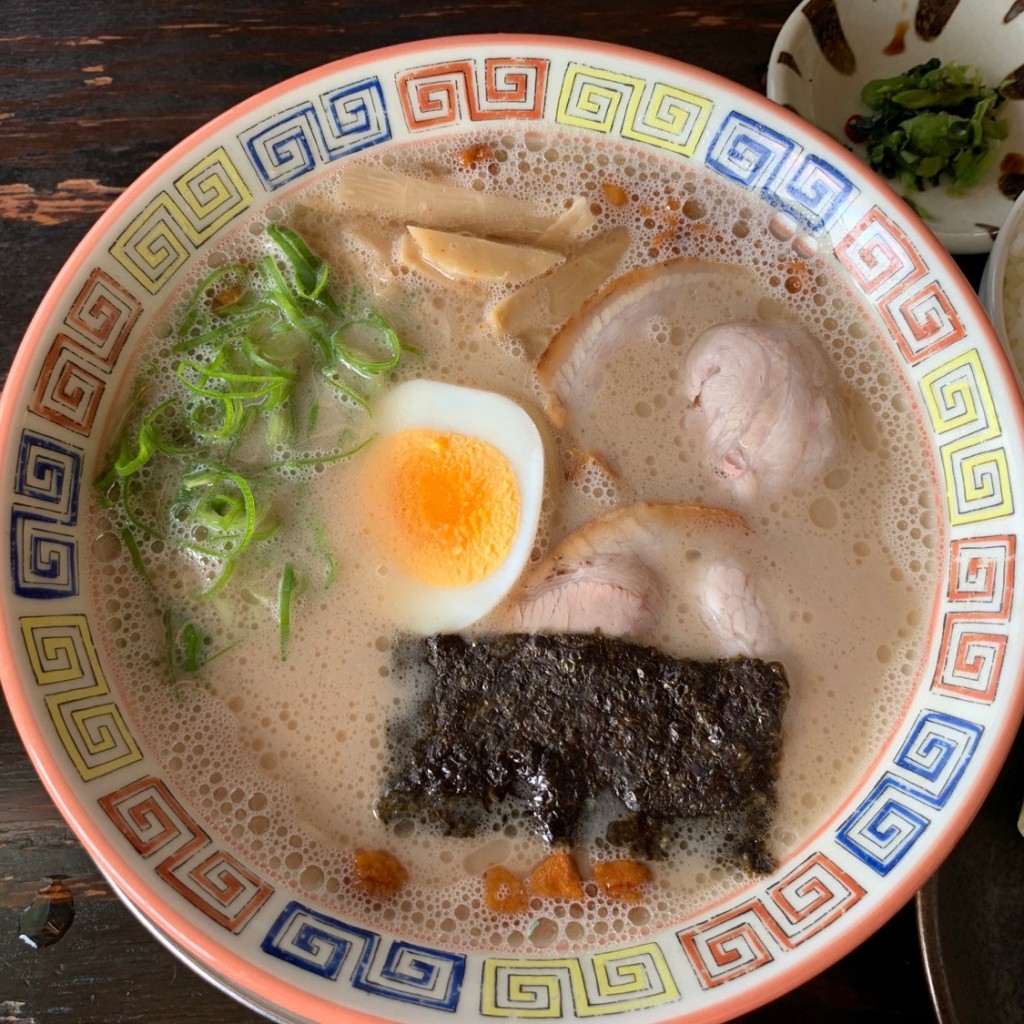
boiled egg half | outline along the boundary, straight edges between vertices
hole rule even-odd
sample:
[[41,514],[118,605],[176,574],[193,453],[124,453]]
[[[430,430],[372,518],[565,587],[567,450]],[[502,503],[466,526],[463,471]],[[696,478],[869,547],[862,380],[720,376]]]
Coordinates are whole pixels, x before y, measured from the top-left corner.
[[397,385],[384,395],[374,412],[375,438],[365,453],[359,485],[366,531],[385,572],[394,579],[388,595],[396,626],[424,634],[457,631],[483,617],[496,606],[520,575],[531,553],[540,515],[544,473],[544,447],[535,421],[519,404],[501,394],[428,380],[414,380]]

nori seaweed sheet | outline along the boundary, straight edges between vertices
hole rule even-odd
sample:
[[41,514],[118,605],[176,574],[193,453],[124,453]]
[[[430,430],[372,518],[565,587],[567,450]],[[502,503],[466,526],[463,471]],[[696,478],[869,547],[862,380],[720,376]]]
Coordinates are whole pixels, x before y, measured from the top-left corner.
[[607,827],[607,840],[636,856],[654,859],[666,856],[677,824],[685,819],[705,819],[723,829],[722,839],[749,869],[764,874],[776,865],[766,838],[776,806],[776,784],[782,749],[782,720],[790,689],[781,665],[747,657],[702,662],[670,658],[652,648],[598,635],[539,635],[506,634],[468,640],[454,634],[405,639],[395,650],[395,666],[399,672],[421,663],[429,667],[429,692],[389,724],[390,759],[375,811],[386,824],[408,819],[440,826],[447,835],[476,835],[503,806],[519,813],[550,844],[576,841],[581,824],[599,794],[612,794],[624,813]]

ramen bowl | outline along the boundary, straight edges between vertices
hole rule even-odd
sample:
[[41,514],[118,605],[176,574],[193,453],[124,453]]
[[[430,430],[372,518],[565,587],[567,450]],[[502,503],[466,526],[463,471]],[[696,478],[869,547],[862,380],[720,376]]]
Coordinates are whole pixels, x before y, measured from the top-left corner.
[[[955,844],[997,775],[1024,709],[1013,571],[1022,504],[1021,400],[1010,364],[977,299],[943,249],[889,189],[837,144],[789,112],[714,75],[652,55],[573,39],[487,35],[422,42],[346,59],[286,82],[229,111],[174,149],[122,195],[76,250],[47,295],[19,351],[0,406],[10,538],[0,675],[18,729],[57,806],[131,910],[196,969],[243,1001],[283,1020],[385,1019],[403,1021],[602,1017],[713,1023],[780,996],[846,954],[907,902]],[[374,773],[388,768],[385,722],[374,722],[364,749],[351,747],[365,707],[346,698],[347,671],[326,652],[305,659],[299,601],[267,626],[277,644],[283,616],[294,623],[288,655],[271,672],[242,661],[241,688],[277,683],[273,696],[231,693],[219,674],[250,654],[258,636],[208,659],[207,675],[183,683],[161,651],[166,615],[131,613],[133,555],[124,531],[113,531],[95,483],[108,470],[118,431],[153,354],[171,350],[182,297],[266,222],[313,209],[313,224],[336,225],[329,199],[352,167],[407,168],[421,151],[424,175],[457,173],[473,192],[497,188],[503,153],[541,182],[559,153],[585,155],[558,179],[581,189],[582,244],[605,225],[640,226],[645,261],[703,268],[710,252],[748,261],[766,300],[755,307],[767,322],[793,310],[832,338],[827,354],[848,404],[855,465],[825,474],[831,498],[804,482],[774,508],[806,508],[808,544],[827,544],[852,502],[882,507],[873,479],[905,496],[874,537],[851,533],[845,578],[829,563],[828,599],[775,623],[781,637],[841,619],[856,591],[861,608],[880,603],[861,575],[895,600],[901,617],[851,647],[865,658],[810,671],[794,656],[785,721],[778,818],[767,836],[775,861],[758,873],[726,860],[687,874],[685,848],[623,900],[597,888],[590,874],[607,844],[576,850],[582,895],[532,897],[524,912],[487,909],[479,876],[516,844],[502,829],[437,847],[441,880],[420,884],[415,829],[379,827],[379,843],[409,868],[405,888],[359,895],[345,816],[358,801],[372,819]],[[342,650],[388,648],[389,639],[337,629],[333,639]],[[604,506],[701,498],[662,486]],[[805,571],[805,553],[778,549],[775,577]],[[326,615],[345,606],[344,575],[314,603]],[[534,337],[505,348],[531,368]],[[548,487],[564,487],[571,475],[548,468]],[[131,444],[120,467],[141,461],[141,444]],[[603,275],[616,281],[631,269],[619,264]],[[774,528],[770,508],[752,532]]]

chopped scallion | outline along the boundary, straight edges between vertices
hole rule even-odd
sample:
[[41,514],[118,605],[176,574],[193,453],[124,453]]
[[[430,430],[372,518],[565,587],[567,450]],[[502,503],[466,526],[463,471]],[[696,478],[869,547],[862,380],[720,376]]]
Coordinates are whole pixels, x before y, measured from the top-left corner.
[[[177,392],[147,408],[135,405],[96,484],[100,499],[116,522],[133,565],[144,579],[150,577],[138,538],[161,542],[190,554],[211,581],[198,597],[217,595],[235,575],[251,550],[277,536],[282,520],[274,506],[288,472],[348,459],[369,441],[349,443],[347,427],[334,450],[298,451],[299,423],[311,438],[322,418],[324,396],[333,395],[344,415],[370,410],[373,382],[395,369],[407,348],[387,320],[355,291],[338,290],[329,267],[294,229],[272,222],[265,232],[275,251],[249,263],[236,261],[214,268],[199,283],[185,303],[172,335],[173,377],[166,383]],[[196,673],[211,640],[189,623],[178,627],[169,611],[163,612],[171,676]],[[287,653],[297,575],[293,548],[289,552],[279,583],[278,600],[282,659]],[[327,562],[329,584],[337,570],[321,533],[312,546]]]
[[289,562],[285,566],[281,579],[279,589],[279,607],[278,611],[280,638],[280,656],[282,661],[286,661],[290,637],[292,596],[295,584],[295,575],[293,565]]

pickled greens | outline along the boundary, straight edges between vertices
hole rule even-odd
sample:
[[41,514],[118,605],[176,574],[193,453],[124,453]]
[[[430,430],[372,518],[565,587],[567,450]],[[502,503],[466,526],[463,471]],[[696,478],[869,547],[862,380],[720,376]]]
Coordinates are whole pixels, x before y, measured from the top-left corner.
[[865,144],[867,160],[871,168],[885,177],[897,181],[905,191],[922,191],[946,182],[949,194],[961,194],[976,184],[997,159],[997,143],[1007,138],[1010,123],[998,115],[1007,100],[1004,82],[994,88],[986,85],[975,67],[953,62],[943,64],[935,57],[897,76],[869,81],[861,90],[860,101],[871,113],[850,117],[845,131],[852,142]]

